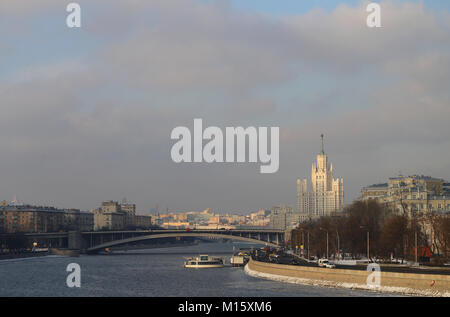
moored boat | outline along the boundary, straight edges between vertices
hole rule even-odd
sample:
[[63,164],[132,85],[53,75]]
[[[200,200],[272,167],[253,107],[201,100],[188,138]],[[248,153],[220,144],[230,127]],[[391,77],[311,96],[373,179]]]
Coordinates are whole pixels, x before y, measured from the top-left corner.
[[222,258],[211,257],[207,255],[201,255],[197,257],[195,257],[187,258],[185,262],[184,263],[184,267],[187,268],[219,268],[224,267],[224,262]]

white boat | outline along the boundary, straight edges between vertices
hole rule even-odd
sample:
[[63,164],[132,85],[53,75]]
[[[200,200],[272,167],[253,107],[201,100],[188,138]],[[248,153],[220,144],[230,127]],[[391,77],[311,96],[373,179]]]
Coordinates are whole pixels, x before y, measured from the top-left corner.
[[211,257],[207,255],[201,255],[197,257],[187,258],[185,262],[184,263],[184,267],[187,268],[219,268],[224,267],[224,262],[222,258],[217,258]]

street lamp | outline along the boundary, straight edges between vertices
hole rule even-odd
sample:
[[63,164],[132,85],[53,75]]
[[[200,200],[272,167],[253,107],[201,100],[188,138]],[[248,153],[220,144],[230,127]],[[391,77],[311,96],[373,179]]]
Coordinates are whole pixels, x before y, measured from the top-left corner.
[[327,243],[326,241],[327,249],[326,257],[328,260],[329,249],[328,251],[329,246],[328,241],[328,230],[325,229],[321,227],[319,229],[323,231],[326,231]]
[[[301,251],[302,256],[304,256],[304,252],[305,244],[304,234],[305,230],[303,229],[301,229],[302,233],[302,241],[303,249]],[[307,235],[307,257],[309,261],[309,231],[306,231]]]
[[307,238],[308,246],[307,250],[308,262],[310,259],[310,251],[309,253],[310,247],[309,232],[308,230],[307,233]]
[[305,245],[304,234],[304,230],[302,230],[302,242],[301,255],[304,256],[304,249]]
[[368,227],[364,226],[360,226],[361,229],[367,228],[367,257],[369,263],[370,261],[370,237]]
[[418,241],[417,230],[416,228],[415,235],[415,264],[418,265]]
[[336,228],[337,240],[337,244],[338,256],[338,260],[340,256],[340,242],[338,230]]

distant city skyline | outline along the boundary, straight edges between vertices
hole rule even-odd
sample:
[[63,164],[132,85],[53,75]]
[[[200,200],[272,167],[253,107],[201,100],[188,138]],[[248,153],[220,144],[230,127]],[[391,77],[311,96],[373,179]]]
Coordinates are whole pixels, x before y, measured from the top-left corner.
[[[82,27],[70,29],[65,25],[65,5],[57,0],[28,1],[4,0],[0,2],[0,21],[9,28],[1,28],[0,59],[0,130],[1,164],[0,199],[12,200],[15,194],[24,203],[88,210],[100,205],[102,201],[125,197],[137,205],[137,210],[148,212],[158,204],[161,210],[202,210],[209,208],[221,212],[249,212],[281,205],[297,206],[296,179],[309,177],[311,163],[320,149],[320,135],[324,133],[327,152],[336,168],[335,174],[345,179],[345,203],[351,203],[365,186],[383,182],[391,176],[421,174],[450,180],[450,115],[448,83],[450,79],[450,22],[449,3],[442,1],[382,0],[382,29],[368,29],[365,23],[367,1],[296,1],[276,2],[268,1],[180,0],[128,1],[78,0],[82,10]],[[280,157],[278,173],[261,175],[256,165],[245,163],[213,164],[199,163],[177,164],[172,161],[170,132],[177,126],[189,126],[195,118],[202,118],[205,126],[227,127],[276,126],[280,128]]]

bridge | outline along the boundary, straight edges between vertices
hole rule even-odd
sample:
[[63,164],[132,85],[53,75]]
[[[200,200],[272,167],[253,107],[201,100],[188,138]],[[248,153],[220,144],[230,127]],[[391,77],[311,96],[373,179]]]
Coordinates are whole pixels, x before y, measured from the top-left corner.
[[55,247],[66,247],[72,249],[79,249],[88,253],[95,253],[108,248],[134,243],[142,241],[147,241],[156,239],[173,238],[192,237],[212,239],[228,239],[238,241],[249,242],[257,244],[262,244],[274,247],[278,247],[283,245],[285,240],[285,232],[281,230],[271,229],[233,229],[229,230],[225,229],[205,230],[181,230],[160,229],[156,230],[117,231],[70,232],[52,233],[35,233],[25,234],[28,238],[39,242],[39,245]]

